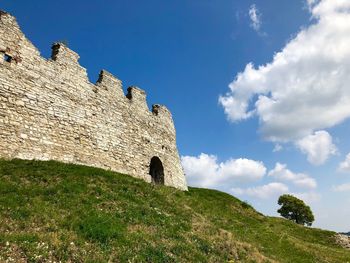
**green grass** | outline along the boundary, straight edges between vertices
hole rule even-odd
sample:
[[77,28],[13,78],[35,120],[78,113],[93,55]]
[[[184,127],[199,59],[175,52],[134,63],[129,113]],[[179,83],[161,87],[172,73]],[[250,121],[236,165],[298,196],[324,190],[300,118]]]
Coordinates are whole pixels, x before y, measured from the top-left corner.
[[10,161],[0,160],[0,263],[10,258],[15,262],[47,262],[51,261],[76,262],[240,262],[350,262],[350,251],[341,248],[335,244],[333,232],[303,227],[279,218],[266,217],[254,210],[250,205],[222,192],[191,187],[187,193],[168,187],[151,185],[132,177],[104,170],[82,166],[64,164],[52,161],[46,162],[14,160]]

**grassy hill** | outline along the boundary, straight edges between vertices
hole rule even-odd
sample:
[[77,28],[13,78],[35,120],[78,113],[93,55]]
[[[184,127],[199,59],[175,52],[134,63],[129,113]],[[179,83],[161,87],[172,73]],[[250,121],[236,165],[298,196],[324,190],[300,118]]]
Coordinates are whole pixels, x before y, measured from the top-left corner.
[[60,260],[66,262],[229,262],[350,262],[350,251],[341,248],[335,244],[333,232],[302,227],[282,219],[263,216],[245,203],[227,194],[218,191],[192,188],[185,192],[162,186],[154,186],[137,179],[116,173],[83,166],[69,165],[51,161],[47,162],[14,160],[10,161],[0,160],[0,262],[11,259],[15,262],[51,262]]

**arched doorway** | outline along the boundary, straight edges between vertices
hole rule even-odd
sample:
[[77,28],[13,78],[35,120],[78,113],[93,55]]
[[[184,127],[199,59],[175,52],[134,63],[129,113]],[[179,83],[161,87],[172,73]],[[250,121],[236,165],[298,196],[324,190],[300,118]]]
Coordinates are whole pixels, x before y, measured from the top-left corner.
[[159,184],[164,184],[164,169],[161,160],[157,157],[155,156],[151,158],[150,167],[149,173],[151,176],[152,183]]

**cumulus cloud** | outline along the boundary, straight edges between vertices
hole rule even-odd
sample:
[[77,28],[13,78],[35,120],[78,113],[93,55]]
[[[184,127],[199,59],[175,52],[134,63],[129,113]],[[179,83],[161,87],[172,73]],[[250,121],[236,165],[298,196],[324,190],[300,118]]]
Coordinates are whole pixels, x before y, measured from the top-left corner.
[[311,15],[315,20],[313,24],[302,30],[279,52],[275,54],[273,60],[269,63],[256,67],[251,63],[247,64],[243,72],[239,73],[229,86],[230,90],[226,95],[220,96],[219,101],[223,107],[229,119],[234,122],[257,116],[260,121],[260,132],[265,139],[280,142],[295,141],[311,134],[316,131],[332,127],[342,122],[350,117],[350,15],[350,1],[342,0],[324,0],[318,1],[308,0]]
[[296,142],[296,146],[306,155],[309,162],[314,165],[320,165],[324,163],[331,155],[335,155],[337,152],[337,147],[333,143],[331,135],[325,131],[318,131],[313,134],[305,137],[301,139]]
[[317,186],[316,180],[305,174],[301,173],[295,173],[288,169],[287,170],[287,165],[279,163],[276,163],[275,167],[273,170],[269,171],[268,176],[274,177],[276,180],[283,181],[288,181],[299,187],[305,188],[312,189],[316,188]]
[[266,168],[262,162],[243,158],[235,159],[230,159],[224,162],[218,162],[216,155],[210,155],[202,153],[198,156],[182,156],[181,159],[182,163],[189,185],[193,186],[215,188],[224,187],[228,184],[233,185],[231,184],[256,181],[262,178],[266,173]]
[[249,11],[249,15],[251,22],[250,26],[256,31],[259,32],[261,25],[261,15],[258,9],[254,3],[252,6],[251,4]]
[[339,164],[338,170],[342,172],[350,172],[350,152],[346,157],[346,159],[342,162]]
[[253,187],[245,189],[241,188],[233,188],[232,187],[231,192],[236,195],[246,195],[257,198],[262,199],[266,199],[284,194],[288,192],[288,188],[285,184],[276,182],[274,182],[261,186]]
[[307,204],[309,203],[313,203],[317,202],[321,200],[321,195],[319,193],[313,192],[308,192],[304,193],[292,193],[290,194],[302,200]]
[[345,183],[347,184],[336,185],[338,186],[333,186],[333,191],[338,192],[345,192],[350,191],[350,183]]
[[314,203],[320,201],[321,195],[313,191],[309,192],[297,193],[291,193],[288,188],[288,186],[282,183],[274,182],[265,185],[254,187],[244,189],[242,188],[232,188],[231,191],[232,194],[240,196],[244,195],[259,199],[267,199],[276,198],[281,195],[286,194],[290,194],[302,200],[306,203]]

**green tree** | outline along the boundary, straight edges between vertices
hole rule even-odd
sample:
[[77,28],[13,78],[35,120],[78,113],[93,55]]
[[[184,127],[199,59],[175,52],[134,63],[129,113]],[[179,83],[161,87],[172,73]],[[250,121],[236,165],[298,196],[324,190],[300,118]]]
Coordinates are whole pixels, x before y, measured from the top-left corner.
[[301,200],[291,195],[289,195],[285,194],[285,195],[280,196],[278,200],[278,204],[282,206],[276,211],[282,216],[286,218],[299,224],[304,225],[311,226],[313,221],[314,221],[314,216],[309,206],[308,206]]

